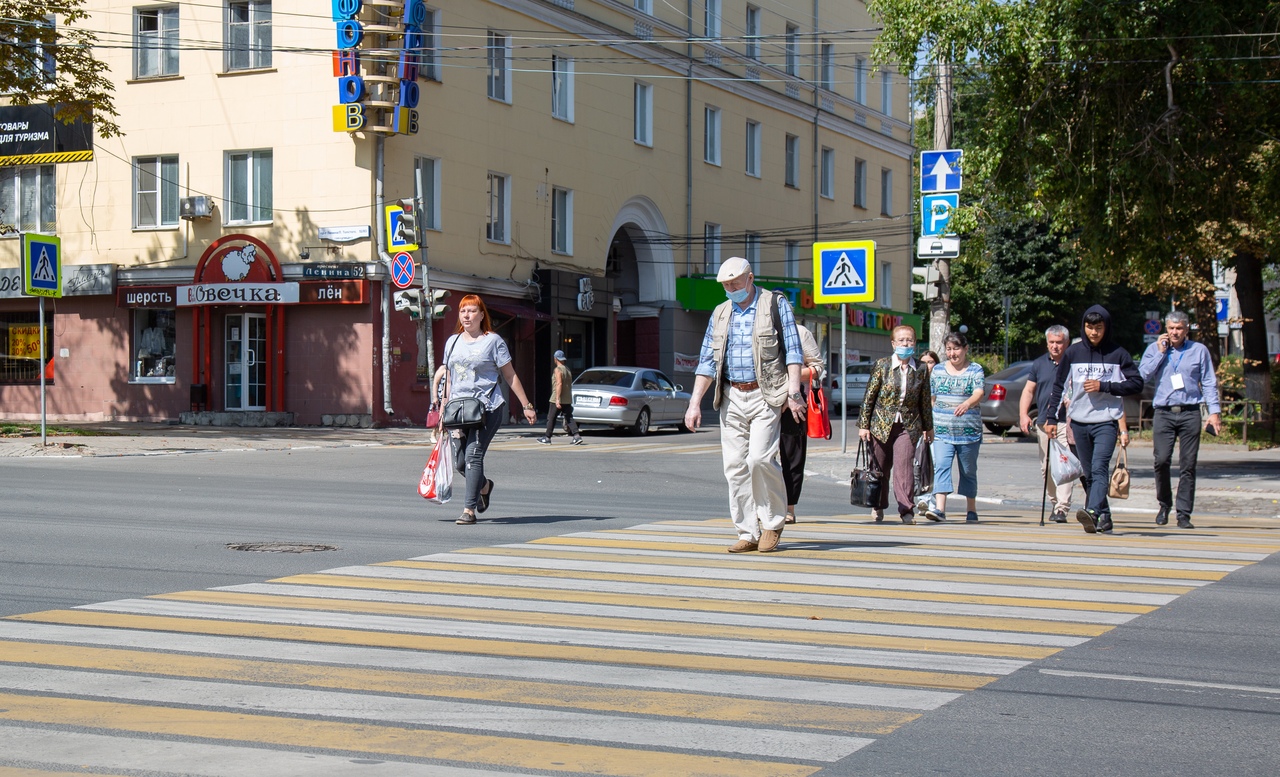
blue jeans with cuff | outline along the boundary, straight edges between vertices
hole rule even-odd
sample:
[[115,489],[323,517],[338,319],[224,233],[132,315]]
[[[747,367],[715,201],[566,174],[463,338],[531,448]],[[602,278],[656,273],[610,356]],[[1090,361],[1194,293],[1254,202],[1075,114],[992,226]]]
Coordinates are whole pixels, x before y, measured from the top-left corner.
[[[932,444],[932,453],[934,460],[934,482],[933,493],[938,494],[949,494],[955,492],[964,497],[977,497],[977,464],[981,442],[963,443],[953,443],[935,439]],[[952,470],[953,457],[959,464],[958,488],[953,487]]]

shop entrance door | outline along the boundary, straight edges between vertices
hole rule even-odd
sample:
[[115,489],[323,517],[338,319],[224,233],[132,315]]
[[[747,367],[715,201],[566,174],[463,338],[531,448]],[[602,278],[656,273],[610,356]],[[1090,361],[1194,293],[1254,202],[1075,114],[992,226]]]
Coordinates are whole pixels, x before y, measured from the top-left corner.
[[225,411],[252,411],[265,410],[266,388],[266,318],[263,314],[244,313],[240,314],[227,314],[225,322]]

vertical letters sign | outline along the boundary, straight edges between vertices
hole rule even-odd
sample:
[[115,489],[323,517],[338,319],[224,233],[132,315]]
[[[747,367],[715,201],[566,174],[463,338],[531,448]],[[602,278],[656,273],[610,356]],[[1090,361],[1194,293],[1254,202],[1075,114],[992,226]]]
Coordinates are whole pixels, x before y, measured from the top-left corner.
[[[428,16],[424,0],[331,0],[337,50],[333,52],[333,73],[338,85],[338,104],[332,108],[333,130],[339,132],[367,131],[383,134],[416,134],[419,124],[418,105],[420,97],[418,81],[422,53],[426,48],[428,39],[425,28]],[[362,19],[366,7],[376,6],[377,13]],[[360,51],[374,51],[368,58],[361,59]]]

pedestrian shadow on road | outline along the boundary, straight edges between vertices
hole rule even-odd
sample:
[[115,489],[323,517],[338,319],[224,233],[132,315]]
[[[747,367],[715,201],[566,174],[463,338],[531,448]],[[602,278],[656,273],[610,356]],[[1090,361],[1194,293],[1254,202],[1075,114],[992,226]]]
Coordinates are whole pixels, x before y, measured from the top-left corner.
[[[478,515],[477,525],[485,524],[506,525],[535,524],[551,524],[563,522],[591,521],[595,522],[617,520],[618,516],[568,515],[539,515],[535,516],[496,516],[491,518]],[[456,519],[450,518],[441,518],[440,521],[444,523],[452,523]]]
[[892,541],[832,541],[810,540],[792,540],[784,533],[782,540],[787,550],[803,550],[826,551],[852,550],[874,548],[895,548],[909,546],[917,544],[909,541],[900,542]]

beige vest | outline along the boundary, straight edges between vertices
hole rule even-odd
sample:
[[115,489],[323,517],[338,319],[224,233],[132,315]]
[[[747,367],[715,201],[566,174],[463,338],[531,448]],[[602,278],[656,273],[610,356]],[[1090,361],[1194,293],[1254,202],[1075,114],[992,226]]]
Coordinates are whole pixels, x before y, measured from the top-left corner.
[[[757,381],[767,404],[776,408],[783,406],[787,398],[787,380],[786,349],[781,332],[775,330],[773,325],[772,308],[774,292],[756,287],[756,292],[759,297],[755,310],[753,346],[753,361]],[[713,405],[717,410],[721,407],[723,386],[728,382],[725,354],[732,302],[727,300],[715,309],[712,315],[713,326],[712,339],[713,359],[717,367]]]

